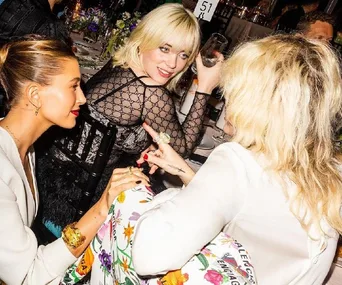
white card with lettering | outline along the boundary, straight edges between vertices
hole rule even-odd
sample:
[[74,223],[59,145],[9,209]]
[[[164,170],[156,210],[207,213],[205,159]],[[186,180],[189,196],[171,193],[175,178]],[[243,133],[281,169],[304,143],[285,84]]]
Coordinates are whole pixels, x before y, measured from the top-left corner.
[[210,22],[213,16],[215,10],[219,1],[220,0],[199,0],[197,3],[196,8],[195,6],[194,14],[197,18],[205,20]]

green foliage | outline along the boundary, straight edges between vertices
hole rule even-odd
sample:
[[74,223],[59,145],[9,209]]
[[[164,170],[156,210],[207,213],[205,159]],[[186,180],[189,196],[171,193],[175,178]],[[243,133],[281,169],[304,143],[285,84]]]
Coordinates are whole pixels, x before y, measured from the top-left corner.
[[141,15],[141,13],[135,11],[133,15],[127,12],[123,12],[125,13],[122,13],[120,18],[116,21],[115,26],[112,30],[108,40],[106,48],[103,54],[102,53],[102,57],[106,57],[111,55],[122,46],[123,46],[129,36],[134,29],[140,21]]

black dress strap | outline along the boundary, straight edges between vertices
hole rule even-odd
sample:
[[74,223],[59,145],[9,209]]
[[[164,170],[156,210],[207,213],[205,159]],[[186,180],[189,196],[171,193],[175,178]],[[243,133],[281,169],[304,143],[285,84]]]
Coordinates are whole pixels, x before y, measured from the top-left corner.
[[100,98],[96,99],[93,104],[97,104],[97,103],[101,102],[114,93],[124,88],[130,84],[134,82],[143,78],[147,78],[149,76],[143,75],[144,76],[139,76],[132,79],[127,82],[119,87],[106,94]]

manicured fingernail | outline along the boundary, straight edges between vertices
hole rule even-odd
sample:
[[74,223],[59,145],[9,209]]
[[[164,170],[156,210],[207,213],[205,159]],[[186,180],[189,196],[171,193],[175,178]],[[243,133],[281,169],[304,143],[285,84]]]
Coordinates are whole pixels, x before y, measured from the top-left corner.
[[139,184],[143,181],[139,180],[134,183]]
[[149,124],[145,121],[144,120],[144,124],[148,126]]
[[141,163],[137,163],[137,167],[140,168],[141,167]]
[[146,189],[153,194],[154,194],[153,190],[149,187],[151,186],[147,186]]
[[146,154],[144,154],[143,159],[146,160],[148,159],[148,155]]

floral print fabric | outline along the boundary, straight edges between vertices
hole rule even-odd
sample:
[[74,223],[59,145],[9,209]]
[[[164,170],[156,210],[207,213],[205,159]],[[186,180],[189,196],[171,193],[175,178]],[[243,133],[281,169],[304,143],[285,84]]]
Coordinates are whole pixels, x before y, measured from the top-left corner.
[[249,255],[242,245],[225,233],[219,233],[217,237],[203,248],[200,253],[195,256],[179,270],[172,271],[162,277],[147,279],[141,279],[136,273],[133,266],[131,253],[136,224],[140,216],[149,209],[149,202],[153,199],[154,193],[144,186],[140,186],[121,193],[116,199],[110,209],[108,217],[87,249],[74,265],[69,267],[60,285],[70,285],[78,282],[91,271],[90,285],[104,285],[109,284],[124,285],[222,285],[257,284],[256,277]]

